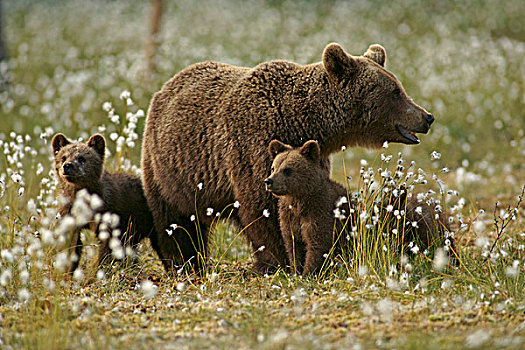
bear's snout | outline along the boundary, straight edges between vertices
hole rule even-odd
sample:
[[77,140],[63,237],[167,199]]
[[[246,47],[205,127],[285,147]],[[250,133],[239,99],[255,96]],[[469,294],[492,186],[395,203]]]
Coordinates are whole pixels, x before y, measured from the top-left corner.
[[73,164],[70,162],[66,162],[68,163],[63,164],[63,171],[64,175],[71,175],[73,171]]
[[426,116],[426,120],[428,124],[429,128],[431,126],[435,119],[433,115],[431,114],[427,114]]
[[270,178],[266,178],[264,181],[264,182],[266,186],[266,191],[271,190],[273,184],[273,180]]

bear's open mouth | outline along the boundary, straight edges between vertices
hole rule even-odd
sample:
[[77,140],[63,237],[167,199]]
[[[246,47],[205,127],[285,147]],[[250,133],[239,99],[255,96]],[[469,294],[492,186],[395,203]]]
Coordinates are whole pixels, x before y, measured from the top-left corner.
[[412,144],[416,144],[420,143],[420,141],[413,131],[410,131],[406,129],[399,125],[396,125],[396,129],[400,135],[404,137],[408,142],[406,143]]

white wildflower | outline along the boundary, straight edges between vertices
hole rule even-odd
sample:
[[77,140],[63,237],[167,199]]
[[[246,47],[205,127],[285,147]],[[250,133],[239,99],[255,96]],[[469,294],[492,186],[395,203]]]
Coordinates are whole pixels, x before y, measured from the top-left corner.
[[341,196],[336,202],[336,204],[335,202],[337,208],[342,206],[344,204],[348,203],[347,197],[345,196]]
[[447,254],[444,249],[440,248],[438,248],[435,253],[435,254],[433,262],[433,268],[437,271],[441,271],[445,268],[448,263],[448,258]]
[[103,280],[105,278],[105,274],[104,270],[100,269],[99,269],[96,274],[96,278],[99,280]]
[[176,287],[177,291],[181,292],[185,290],[186,286],[184,282],[179,282]]
[[25,302],[29,300],[31,297],[31,295],[27,288],[20,288],[17,293],[19,301],[21,302]]
[[84,274],[82,269],[79,268],[75,270],[73,274],[73,279],[78,282],[81,282],[84,278]]
[[103,110],[107,112],[110,112],[113,108],[111,103],[109,102],[104,102],[102,106]]
[[120,95],[120,99],[123,100],[130,98],[131,95],[129,91],[127,90],[123,90],[125,91],[122,91]]
[[146,279],[141,282],[140,288],[145,298],[149,299],[154,297],[156,295],[158,287],[151,281]]
[[431,160],[436,160],[441,158],[441,154],[435,151],[434,150],[431,154]]
[[267,218],[271,215],[270,214],[268,210],[266,208],[265,210],[264,208],[263,213],[262,215]]

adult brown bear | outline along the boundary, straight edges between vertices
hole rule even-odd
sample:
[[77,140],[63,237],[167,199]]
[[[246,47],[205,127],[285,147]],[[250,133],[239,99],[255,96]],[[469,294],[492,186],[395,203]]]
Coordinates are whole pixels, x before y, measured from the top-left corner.
[[[280,232],[275,200],[265,189],[262,181],[269,172],[272,161],[266,150],[271,140],[277,139],[296,148],[309,139],[318,140],[323,159],[345,146],[380,147],[385,141],[412,144],[420,143],[415,133],[427,133],[434,117],[411,100],[396,77],[385,68],[386,52],[380,45],[372,45],[363,56],[349,56],[338,44],[331,43],[325,48],[321,63],[302,65],[285,61],[264,62],[253,68],[238,67],[216,62],[204,62],[193,65],[176,74],[153,98],[149,109],[143,140],[142,168],[145,193],[154,218],[157,234],[152,239],[167,270],[189,259],[194,266],[201,256],[206,254],[210,217],[205,215],[208,208],[219,211],[237,200],[241,204],[234,218],[242,225],[255,252],[255,268],[261,272],[286,264],[285,248]],[[174,223],[185,227],[169,235],[165,230]],[[189,218],[196,213],[198,225]],[[262,216],[264,210],[269,216]]]

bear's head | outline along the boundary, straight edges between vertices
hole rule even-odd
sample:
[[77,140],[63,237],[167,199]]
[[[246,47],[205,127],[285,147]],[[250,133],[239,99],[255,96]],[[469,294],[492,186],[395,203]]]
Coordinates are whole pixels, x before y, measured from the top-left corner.
[[330,173],[326,163],[320,158],[320,148],[318,142],[311,140],[306,142],[300,147],[295,149],[277,140],[272,140],[268,147],[268,151],[273,162],[270,176],[264,180],[267,190],[276,196],[290,196],[296,198],[302,198],[318,191],[322,185],[328,181]]
[[415,133],[427,133],[434,120],[434,116],[412,101],[397,78],[386,69],[386,50],[381,46],[376,44],[370,46],[362,56],[352,56],[346,53],[339,44],[331,43],[325,49],[323,55],[323,64],[333,99],[333,104],[339,113],[349,117],[346,121],[347,132],[338,146],[349,145],[358,145],[372,147],[380,147],[385,141],[409,144],[416,144],[420,142]]
[[63,134],[59,133],[54,136],[52,141],[55,169],[58,178],[77,187],[88,187],[98,182],[102,174],[105,151],[105,140],[102,135],[98,134],[91,136],[87,143],[79,142],[72,142],[66,138]]

